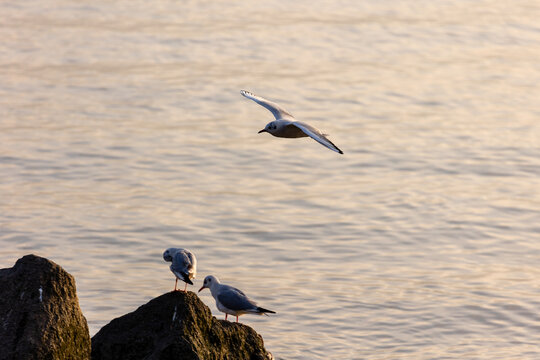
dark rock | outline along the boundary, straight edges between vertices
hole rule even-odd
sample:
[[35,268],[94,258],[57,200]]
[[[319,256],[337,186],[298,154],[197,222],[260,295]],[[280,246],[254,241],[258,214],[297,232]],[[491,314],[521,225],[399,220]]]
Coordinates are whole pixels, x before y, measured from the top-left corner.
[[91,343],[87,323],[80,309],[76,293],[75,279],[58,265],[51,261],[34,255],[27,255],[17,261],[14,267],[0,270],[0,359],[73,359],[82,360],[90,358],[90,347]]
[[192,292],[186,293],[178,291],[164,294],[140,307],[135,311],[113,320],[99,331],[92,339],[92,360],[157,359],[171,359],[175,360],[186,359],[228,359],[232,360],[245,359],[255,360],[272,359],[272,355],[265,350],[263,340],[251,327],[241,324],[217,319],[211,315],[210,309]]

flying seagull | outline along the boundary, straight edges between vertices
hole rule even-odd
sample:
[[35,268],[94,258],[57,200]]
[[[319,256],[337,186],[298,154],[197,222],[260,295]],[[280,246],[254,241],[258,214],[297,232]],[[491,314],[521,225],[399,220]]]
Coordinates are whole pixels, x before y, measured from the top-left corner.
[[322,133],[320,130],[311,125],[304,122],[296,121],[292,115],[284,109],[275,103],[244,90],[239,92],[244,96],[254,101],[269,110],[274,116],[276,120],[272,121],[266,125],[264,129],[259,131],[258,133],[267,132],[274,136],[288,138],[310,137],[321,144],[334,151],[343,154],[341,150],[327,138],[327,134]]
[[209,274],[204,280],[203,286],[200,288],[199,292],[206,288],[209,288],[211,293],[215,300],[218,310],[226,314],[225,319],[226,321],[228,314],[236,316],[236,322],[238,322],[238,316],[245,314],[255,314],[260,315],[270,313],[275,313],[275,312],[258,306],[255,302],[251,300],[240,290],[231,286],[220,283],[219,279]]
[[163,253],[163,257],[165,261],[172,262],[170,269],[176,277],[174,292],[177,290],[177,286],[178,278],[186,283],[184,291],[185,292],[187,288],[187,284],[193,285],[191,279],[195,278],[196,272],[196,259],[193,253],[188,250],[180,248],[169,248]]

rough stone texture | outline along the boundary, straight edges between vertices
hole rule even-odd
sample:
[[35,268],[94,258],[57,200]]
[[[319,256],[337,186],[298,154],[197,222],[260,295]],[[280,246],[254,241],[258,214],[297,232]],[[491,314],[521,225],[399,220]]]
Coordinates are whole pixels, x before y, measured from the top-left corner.
[[0,269],[0,359],[73,359],[82,360],[90,358],[90,347],[91,343],[87,323],[80,309],[76,293],[75,279],[58,265],[44,258],[33,255],[27,255],[17,261],[14,267],[6,269]]
[[265,350],[263,340],[251,327],[223,320],[218,320],[212,316],[209,308],[192,292],[186,293],[178,291],[165,294],[152,300],[135,311],[113,320],[99,331],[92,339],[92,360],[157,359],[228,359],[232,360],[247,359],[255,360],[272,359],[272,355]]

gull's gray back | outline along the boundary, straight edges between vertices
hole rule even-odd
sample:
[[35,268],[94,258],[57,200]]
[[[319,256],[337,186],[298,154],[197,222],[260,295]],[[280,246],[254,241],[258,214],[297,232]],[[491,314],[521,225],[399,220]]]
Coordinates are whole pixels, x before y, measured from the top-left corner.
[[251,300],[240,290],[230,286],[226,285],[222,285],[222,286],[217,297],[217,299],[222,305],[231,310],[238,311],[253,309],[257,307],[255,302]]
[[171,270],[181,272],[187,273],[194,272],[196,263],[196,261],[192,253],[183,249],[179,249],[173,257],[173,260],[171,266]]

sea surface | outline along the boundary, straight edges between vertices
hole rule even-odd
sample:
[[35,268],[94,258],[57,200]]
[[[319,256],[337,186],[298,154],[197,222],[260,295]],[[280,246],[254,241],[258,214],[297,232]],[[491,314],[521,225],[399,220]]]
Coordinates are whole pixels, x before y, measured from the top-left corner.
[[[267,349],[278,359],[540,359],[540,3],[535,1],[469,0],[261,1],[1,1],[0,7],[0,267],[8,268],[29,252],[55,261],[76,277],[79,300],[93,335],[113,318],[126,314],[155,297],[172,290],[175,279],[161,256],[167,247],[186,247],[198,256],[198,277],[189,289],[196,292],[210,273],[241,289],[261,305],[278,313],[270,317],[244,316],[239,319],[263,335]],[[308,138],[284,139],[256,133],[274,118],[267,110],[240,95],[241,88],[273,100],[297,117],[325,131],[345,155],[335,153]],[[217,309],[208,289],[199,295],[219,319],[224,317]]]

